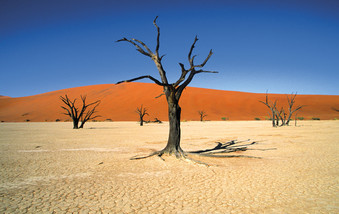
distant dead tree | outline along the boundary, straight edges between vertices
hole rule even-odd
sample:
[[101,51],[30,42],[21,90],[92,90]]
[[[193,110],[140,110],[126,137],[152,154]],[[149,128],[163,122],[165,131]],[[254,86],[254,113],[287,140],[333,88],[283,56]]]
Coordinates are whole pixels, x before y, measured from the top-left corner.
[[277,122],[276,125],[279,126],[279,120],[281,121],[281,125],[280,126],[288,125],[286,123],[286,118],[287,114],[285,112],[284,108],[282,107],[280,111],[277,111],[277,117],[278,117],[276,121]]
[[301,105],[297,106],[294,110],[293,108],[294,102],[295,104],[295,99],[297,95],[297,93],[293,94],[292,92],[290,96],[291,97],[287,96],[288,104],[288,117],[286,123],[286,125],[289,125],[289,123],[293,114],[294,113],[298,111],[299,110],[304,107],[303,105],[299,106]]
[[261,101],[258,102],[260,102],[267,106],[268,107],[270,111],[269,113],[270,117],[272,120],[272,125],[273,127],[277,127],[277,122],[279,125],[279,121],[277,121],[277,117],[279,120],[279,117],[277,116],[278,112],[276,107],[277,101],[276,99],[273,103],[269,102],[268,97],[267,91],[266,93],[266,97],[265,102]]
[[[294,109],[293,110],[293,106],[295,102],[296,92],[294,95],[293,93],[289,96],[287,96],[288,104],[288,116],[283,107],[282,106],[280,110],[278,110],[277,104],[277,100],[275,100],[272,104],[270,101],[269,103],[267,91],[266,94],[266,98],[265,102],[261,101],[260,102],[264,104],[270,109],[270,113],[269,113],[272,120],[272,126],[275,127],[289,125],[291,119],[293,114],[299,110],[303,107],[305,107],[303,105],[299,106],[298,106]],[[281,124],[279,124],[279,121],[281,121]]]
[[204,117],[208,116],[207,115],[205,111],[201,110],[201,112],[199,109],[198,113],[200,116],[200,121],[203,121]]
[[183,63],[179,63],[181,70],[181,75],[177,81],[173,83],[169,83],[166,74],[164,67],[163,69],[162,60],[165,55],[159,56],[160,38],[160,29],[156,22],[158,17],[156,17],[153,22],[154,25],[157,30],[156,47],[154,52],[143,42],[135,38],[130,39],[124,38],[117,41],[118,42],[127,42],[135,46],[137,51],[151,59],[155,63],[160,75],[160,80],[157,79],[149,75],[146,75],[123,81],[118,82],[117,84],[125,82],[131,82],[142,79],[149,79],[158,85],[162,87],[168,104],[169,126],[170,126],[169,135],[166,147],[160,151],[155,152],[147,156],[130,158],[133,159],[138,159],[150,157],[156,155],[160,157],[165,154],[170,155],[174,155],[178,158],[188,158],[180,146],[181,132],[180,124],[181,112],[181,108],[179,105],[179,101],[183,91],[193,79],[196,74],[205,73],[218,73],[215,71],[210,71],[201,69],[206,65],[213,53],[211,49],[208,55],[201,64],[196,64],[195,61],[196,55],[192,55],[195,45],[199,38],[195,37],[194,41],[190,48],[188,55],[188,68]]
[[[76,103],[77,99],[73,99],[73,100],[69,99],[67,93],[64,97],[60,96],[61,101],[67,106],[62,106],[60,107],[66,111],[64,114],[69,116],[72,119],[73,123],[73,129],[76,129],[83,128],[85,123],[89,120],[99,117],[101,116],[95,115],[97,106],[99,105],[101,101],[99,100],[96,101],[88,104],[86,104],[86,96],[80,96],[82,102],[80,106],[82,106],[80,108],[76,106]],[[79,126],[79,122],[81,122],[80,128]]]
[[147,113],[147,109],[142,106],[144,105],[141,105],[140,109],[139,107],[137,108],[136,113],[138,113],[140,120],[140,126],[143,126],[144,119],[143,119],[145,115],[150,115]]
[[333,107],[332,109],[335,111],[339,112],[339,109]]

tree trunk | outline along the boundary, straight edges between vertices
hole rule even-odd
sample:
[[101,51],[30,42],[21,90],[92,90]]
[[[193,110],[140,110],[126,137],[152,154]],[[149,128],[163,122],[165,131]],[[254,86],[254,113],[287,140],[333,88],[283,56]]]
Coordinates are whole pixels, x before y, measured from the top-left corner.
[[83,121],[80,126],[79,128],[83,128],[86,121]]
[[170,127],[169,130],[169,136],[168,141],[166,147],[161,151],[165,154],[169,154],[169,155],[173,154],[178,158],[183,157],[184,153],[180,146],[181,130],[180,126],[181,110],[177,100],[171,99],[169,99],[168,102],[169,122]]
[[79,121],[75,118],[73,118],[73,129],[79,129],[78,125]]
[[140,126],[143,126],[143,119],[144,118],[140,117]]
[[290,112],[286,122],[286,125],[289,126],[289,123],[291,119],[292,115]]
[[274,111],[272,111],[272,126],[275,127],[276,127],[275,116],[276,118]]

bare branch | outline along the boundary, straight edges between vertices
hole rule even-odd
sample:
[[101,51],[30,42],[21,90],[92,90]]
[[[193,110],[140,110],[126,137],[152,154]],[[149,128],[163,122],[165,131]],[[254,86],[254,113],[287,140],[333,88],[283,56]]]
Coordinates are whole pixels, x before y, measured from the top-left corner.
[[167,84],[165,84],[161,82],[153,77],[149,75],[144,75],[146,76],[142,76],[135,78],[131,79],[117,82],[116,84],[120,84],[126,82],[132,82],[138,80],[147,78],[151,80],[157,84],[161,86],[170,86]]
[[177,100],[179,100],[183,91],[192,80],[195,74],[193,71],[191,71],[188,77],[185,82],[180,85],[177,90],[176,95]]
[[[152,53],[149,49],[145,44],[138,40],[134,39],[130,40],[126,38],[122,38],[124,39],[117,40],[116,42],[126,41],[134,45],[137,49],[137,51],[138,51],[143,54],[147,56],[152,58]],[[141,46],[134,42],[135,41],[137,41],[138,42],[145,47],[146,47],[146,50],[150,52],[147,53],[142,47],[141,49]],[[135,40],[133,41],[131,40]]]
[[[202,64],[194,66],[195,67],[204,67],[205,65],[212,55],[213,54],[212,49],[211,49],[208,55]],[[193,60],[192,61],[193,63]]]
[[102,101],[98,100],[94,102],[87,105],[84,102],[83,109],[85,109],[90,106],[92,105],[96,105],[94,107],[86,112],[85,116],[83,116],[83,114],[80,116],[81,122],[80,128],[83,128],[84,124],[88,121],[92,119],[94,119],[98,117],[102,117],[99,115],[93,116],[95,112],[96,113],[97,113],[96,109],[101,102]]
[[192,68],[193,67],[194,67],[193,61],[195,57],[194,55],[193,58],[191,57],[193,50],[195,47],[195,45],[198,40],[197,36],[196,35],[193,43],[191,46],[188,56],[188,60]]
[[[200,69],[201,70],[196,70],[194,69],[198,67],[200,68],[204,67],[208,60],[209,60],[213,53],[211,49],[208,55],[202,64],[198,65],[194,65],[194,60],[196,56],[195,54],[192,58],[192,53],[195,47],[195,45],[198,40],[197,36],[196,36],[192,45],[191,46],[188,56],[188,60],[190,65],[190,67],[187,71],[182,63],[179,63],[180,67],[181,67],[182,73],[180,77],[177,81],[177,82],[173,84],[174,88],[176,88],[180,83],[184,81],[184,83],[177,88],[176,94],[176,98],[179,99],[180,99],[180,97],[184,88],[191,82],[195,74],[202,73],[219,73],[215,71],[207,71]],[[185,81],[186,76],[189,72],[190,74],[186,80]]]
[[65,108],[67,107],[62,106],[60,107],[68,112],[66,113],[62,113],[71,117],[71,113],[70,113],[69,109]]
[[145,43],[139,40],[132,38],[132,40],[137,42],[141,44],[148,52],[149,55],[153,55],[152,51],[149,49]]
[[162,55],[159,59],[161,62],[163,58],[163,57],[167,54]]
[[220,72],[214,71],[208,71],[202,70],[198,70],[194,72],[197,74],[198,73],[218,73]]
[[[136,47],[139,52],[151,58],[154,62],[155,63],[160,75],[162,82],[161,82],[154,78],[150,76],[144,76],[136,78],[130,80],[122,81],[118,82],[117,84],[124,82],[129,82],[134,81],[140,79],[147,78],[151,79],[155,83],[164,87],[165,91],[167,91],[166,87],[169,86],[165,71],[162,66],[161,61],[164,56],[159,57],[160,37],[160,29],[156,23],[156,21],[158,17],[156,17],[153,22],[157,30],[157,43],[155,51],[155,54],[151,51],[145,43],[141,41],[136,39],[132,39],[130,40],[125,38],[118,40],[117,41],[117,42],[126,41],[132,44]],[[168,91],[164,93],[168,94]]]
[[156,99],[161,97],[161,96],[165,95],[165,93],[161,93],[161,94],[155,97]]
[[[156,21],[158,17],[157,15],[156,17],[153,22],[153,23],[155,26],[157,30],[157,43],[155,53],[156,51],[156,55],[159,59],[159,53],[160,39],[160,29],[156,23]],[[161,60],[163,56],[160,58],[160,60]]]
[[301,105],[303,106],[298,106],[297,108],[292,111],[292,113],[293,113],[299,110],[305,106],[306,105]]
[[270,107],[267,102],[266,100],[266,102],[260,101],[258,101],[264,104],[269,108],[270,108]]
[[[77,108],[75,106],[76,99],[75,99],[72,101],[69,99],[67,95],[65,95],[65,97],[60,96],[59,98],[60,98],[65,105],[69,107],[69,109],[67,109],[67,110],[71,117],[77,117]],[[64,108],[66,107],[61,107]]]
[[175,87],[177,87],[181,82],[185,80],[186,76],[189,71],[188,69],[187,71],[182,63],[179,63],[180,67],[181,67],[182,73],[180,77],[177,81],[177,82],[172,85]]

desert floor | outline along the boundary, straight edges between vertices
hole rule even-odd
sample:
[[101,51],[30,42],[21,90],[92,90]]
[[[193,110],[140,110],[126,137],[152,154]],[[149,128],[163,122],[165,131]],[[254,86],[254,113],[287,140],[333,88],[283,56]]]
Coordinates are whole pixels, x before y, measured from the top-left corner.
[[159,213],[339,213],[339,121],[299,121],[297,127],[293,126],[276,128],[272,128],[269,121],[228,121],[208,122],[182,122],[182,148],[187,151],[212,148],[219,142],[249,139],[256,142],[249,150],[236,153],[240,155],[253,156],[261,158],[203,158],[193,155],[189,157],[211,164],[209,167],[186,160],[181,160],[171,157],[164,157],[165,161],[156,156],[140,160],[128,160],[132,156],[146,154],[164,148],[168,133],[168,124],[147,124],[141,128],[136,122],[88,122],[83,130],[72,130],[72,123],[0,123],[0,213]]

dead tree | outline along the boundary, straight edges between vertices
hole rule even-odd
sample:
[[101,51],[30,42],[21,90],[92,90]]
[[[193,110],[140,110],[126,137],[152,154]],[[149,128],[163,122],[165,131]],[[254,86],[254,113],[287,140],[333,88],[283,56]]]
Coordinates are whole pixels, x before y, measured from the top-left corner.
[[199,109],[198,113],[200,116],[200,121],[203,121],[204,117],[208,116],[207,115],[205,111],[200,111]]
[[261,101],[258,102],[260,102],[267,106],[270,110],[269,114],[272,120],[272,125],[273,127],[277,127],[279,124],[279,118],[277,109],[276,104],[277,104],[277,100],[276,99],[273,103],[269,102],[268,97],[267,91],[266,93],[266,98],[265,102]]
[[303,107],[304,107],[303,105],[299,106],[298,106],[294,109],[293,110],[293,106],[295,102],[295,100],[297,93],[293,94],[292,92],[290,96],[291,97],[287,96],[288,104],[288,116],[286,121],[286,125],[289,125],[289,123],[293,114],[294,113],[299,110]]
[[[73,129],[76,129],[83,128],[85,123],[89,120],[99,117],[101,116],[95,115],[97,106],[99,105],[101,101],[99,100],[96,101],[88,104],[86,104],[86,96],[80,96],[81,98],[82,103],[81,108],[77,107],[76,103],[77,99],[71,100],[67,95],[63,96],[60,96],[61,101],[67,106],[62,106],[60,107],[66,111],[64,114],[69,116],[72,119],[73,123]],[[79,122],[81,122],[80,126],[79,127]]]
[[[291,119],[293,114],[297,111],[304,107],[303,105],[299,106],[298,106],[294,109],[293,110],[293,106],[295,102],[295,98],[297,94],[294,94],[292,93],[289,98],[289,96],[287,96],[288,104],[288,116],[283,107],[282,107],[280,111],[278,109],[276,100],[272,103],[269,102],[267,92],[266,93],[266,98],[265,102],[261,101],[260,102],[266,105],[270,110],[270,115],[272,119],[272,123],[273,127],[275,127],[289,125],[289,123]],[[279,121],[281,121],[281,124],[279,124]]]
[[[196,55],[192,55],[195,45],[199,38],[195,37],[194,41],[190,48],[188,55],[188,68],[183,63],[179,63],[181,70],[181,75],[177,81],[173,83],[169,83],[166,74],[164,67],[163,69],[162,60],[165,55],[159,56],[160,38],[160,29],[156,22],[158,17],[156,17],[153,22],[154,25],[157,30],[157,35],[155,53],[143,42],[135,38],[130,39],[124,38],[117,41],[118,42],[127,42],[136,47],[137,51],[153,60],[160,75],[160,80],[157,79],[149,75],[146,75],[123,81],[118,82],[117,84],[136,81],[142,79],[149,79],[158,85],[162,87],[168,104],[169,130],[169,135],[166,147],[160,151],[155,152],[148,156],[141,158],[151,157],[149,156],[157,155],[160,157],[165,154],[170,155],[174,155],[178,158],[185,158],[186,156],[180,145],[181,133],[180,123],[181,115],[181,108],[179,104],[179,101],[183,91],[186,87],[193,79],[196,74],[205,73],[218,73],[215,71],[210,71],[202,69],[213,54],[211,49],[208,55],[201,64],[197,64],[194,62]],[[135,160],[140,158],[131,158]]]
[[280,126],[284,126],[287,125],[286,120],[287,122],[286,118],[287,114],[285,112],[284,108],[282,107],[280,111],[277,111],[277,124],[275,125],[279,126],[279,121],[279,120],[281,121],[281,125]]
[[147,109],[142,107],[144,106],[142,104],[140,108],[137,108],[136,113],[138,113],[140,120],[140,126],[143,126],[144,119],[143,119],[145,115],[150,115],[147,113]]

